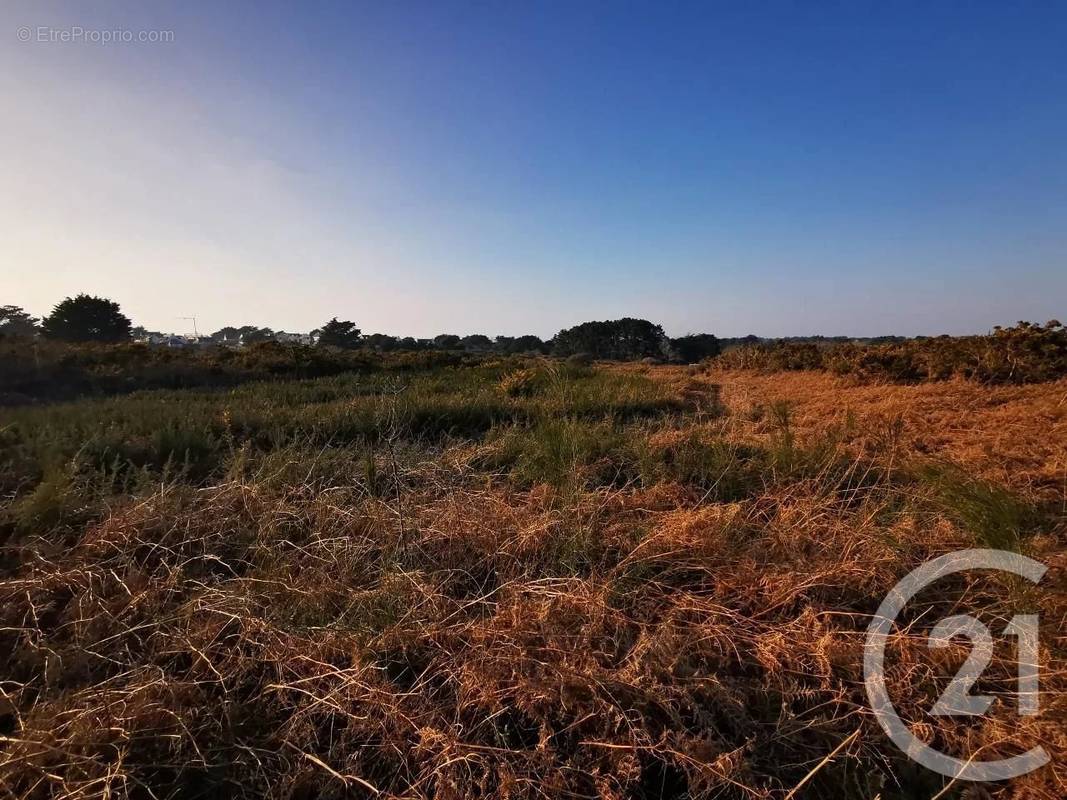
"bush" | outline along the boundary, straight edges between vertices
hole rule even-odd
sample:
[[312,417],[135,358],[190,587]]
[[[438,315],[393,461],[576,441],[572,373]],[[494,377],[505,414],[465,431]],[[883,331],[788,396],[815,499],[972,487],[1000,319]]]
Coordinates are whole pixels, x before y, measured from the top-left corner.
[[722,350],[719,340],[712,334],[691,334],[670,340],[670,350],[673,358],[684,363],[690,364],[695,363],[718,356]]
[[751,369],[769,372],[825,368],[825,363],[823,349],[812,343],[772,342],[737,348],[728,351],[718,358],[717,364],[728,369]]
[[504,375],[497,385],[505,395],[511,397],[523,397],[532,395],[536,389],[537,375],[532,369],[520,368]]
[[850,343],[827,346],[783,341],[738,348],[721,355],[717,363],[726,369],[749,369],[769,372],[791,370],[828,370],[840,375],[854,376],[862,380],[910,383],[959,377],[992,384],[1020,384],[1056,380],[1067,376],[1067,330],[1054,319],[1043,326],[1024,322],[1007,329],[995,328],[993,334],[982,336],[922,338],[872,345]]
[[254,381],[327,377],[349,372],[406,372],[480,362],[477,356],[432,351],[387,353],[266,342],[235,349],[220,347],[177,349],[154,347],[134,343],[113,345],[64,343],[44,340],[35,342],[5,337],[0,342],[0,405],[15,405],[35,401],[64,401],[87,395],[104,396],[149,389],[223,388]]

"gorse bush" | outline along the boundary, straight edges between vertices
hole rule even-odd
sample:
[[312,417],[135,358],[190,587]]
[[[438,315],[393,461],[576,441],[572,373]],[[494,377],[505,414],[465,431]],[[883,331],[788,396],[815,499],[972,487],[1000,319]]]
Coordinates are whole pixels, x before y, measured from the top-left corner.
[[520,368],[504,375],[498,384],[501,391],[509,397],[530,396],[537,390],[537,373],[533,370],[525,368]]
[[770,372],[788,370],[826,370],[871,381],[914,382],[960,377],[987,383],[1029,383],[1056,380],[1067,376],[1067,329],[1054,319],[1042,326],[1024,322],[1010,328],[996,328],[992,334],[985,336],[923,338],[876,345],[847,344],[819,345],[810,343],[776,342],[741,347],[726,352],[714,363],[728,369],[750,369]]
[[0,405],[12,405],[26,402],[68,400],[78,397],[119,394],[146,389],[226,388],[253,381],[325,377],[350,372],[403,372],[476,362],[477,358],[455,353],[426,351],[379,354],[366,350],[349,350],[267,342],[236,349],[221,347],[173,349],[136,344],[109,345],[75,344],[0,337]]
[[824,348],[810,343],[774,342],[743,346],[726,351],[713,362],[717,365],[729,369],[751,369],[771,372],[775,371],[792,370],[819,369],[825,368],[825,359]]

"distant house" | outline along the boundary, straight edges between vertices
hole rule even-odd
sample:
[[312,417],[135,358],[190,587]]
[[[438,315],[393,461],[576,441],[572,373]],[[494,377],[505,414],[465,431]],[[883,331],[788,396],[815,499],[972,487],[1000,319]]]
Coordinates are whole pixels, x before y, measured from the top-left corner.
[[148,331],[135,339],[136,342],[156,347],[185,348],[193,346],[200,346],[210,342],[202,337]]

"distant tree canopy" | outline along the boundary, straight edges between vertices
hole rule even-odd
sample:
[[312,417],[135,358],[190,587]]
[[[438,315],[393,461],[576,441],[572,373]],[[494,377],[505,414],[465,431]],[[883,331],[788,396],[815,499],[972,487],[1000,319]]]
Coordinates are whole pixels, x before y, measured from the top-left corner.
[[[320,346],[347,349],[365,349],[379,352],[440,350],[509,355],[552,354],[563,357],[577,356],[613,360],[667,359],[691,363],[715,356],[732,345],[764,342],[753,335],[738,339],[718,339],[710,334],[691,334],[674,339],[668,338],[660,325],[643,319],[629,318],[587,322],[562,330],[548,342],[535,335],[501,336],[441,334],[429,340],[378,333],[364,335],[353,321],[334,318],[310,334]],[[130,339],[131,335],[154,343],[171,344],[170,334],[157,333],[140,326],[133,328],[116,303],[107,299],[81,294],[63,300],[41,324],[17,305],[0,306],[0,337],[31,336],[41,331],[47,337],[76,342],[116,342]],[[253,325],[223,327],[198,341],[224,345],[253,344],[272,341],[307,341],[295,335]]]
[[348,349],[358,348],[361,344],[361,332],[352,321],[339,321],[335,316],[319,330],[318,346],[330,346]]
[[401,345],[401,340],[394,336],[378,333],[363,336],[363,345],[375,350],[384,352],[399,349]]
[[519,337],[497,336],[494,343],[494,349],[499,352],[507,354],[534,353],[544,353],[548,352],[548,347],[544,341],[535,335],[524,335]]
[[649,357],[662,357],[665,353],[666,337],[661,326],[642,319],[624,318],[618,320],[587,322],[559,332],[552,341],[553,354],[566,356],[583,353],[595,358],[619,360],[631,360]]
[[691,334],[670,340],[671,357],[686,363],[695,363],[707,358],[716,357],[721,351],[719,340],[713,334]]
[[514,352],[540,352],[544,353],[548,352],[548,345],[539,337],[535,335],[523,335],[516,338],[513,344]]
[[45,337],[74,342],[119,342],[129,340],[131,336],[131,322],[121,311],[118,303],[107,299],[80,293],[73,298],[67,298],[60,302],[43,321],[42,327]]
[[440,349],[456,349],[460,347],[461,339],[458,335],[450,334],[442,334],[434,337],[433,341],[435,346]]
[[255,326],[244,326],[240,327],[230,326],[226,326],[209,335],[211,340],[222,343],[234,343],[240,341],[242,334],[256,329]]
[[249,344],[268,341],[274,338],[276,332],[269,328],[250,325],[246,325],[238,327],[228,326],[222,328],[210,335],[210,340],[217,343],[230,344],[238,343]]
[[752,334],[742,337],[719,337],[719,344],[722,351],[740,347],[744,347],[757,345],[764,341],[764,340],[757,336]]
[[488,336],[481,334],[472,334],[462,338],[460,344],[465,350],[476,351],[490,351],[493,347],[493,342]]
[[38,333],[38,320],[26,312],[20,307],[13,305],[0,306],[0,337],[32,337]]
[[276,332],[270,328],[258,328],[250,326],[251,330],[244,330],[241,335],[241,341],[245,344],[254,344],[264,342],[271,341],[275,338]]

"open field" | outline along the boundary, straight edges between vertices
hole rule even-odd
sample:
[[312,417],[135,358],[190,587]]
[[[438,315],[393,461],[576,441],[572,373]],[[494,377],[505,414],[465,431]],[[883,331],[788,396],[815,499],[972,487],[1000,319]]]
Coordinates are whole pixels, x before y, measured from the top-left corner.
[[[11,797],[360,797],[641,798],[956,797],[969,789],[913,765],[888,741],[867,706],[862,673],[863,636],[870,616],[895,581],[931,557],[970,546],[1019,550],[1051,566],[1038,591],[997,574],[956,576],[909,604],[907,623],[892,638],[886,678],[896,705],[915,733],[947,752],[993,758],[1042,744],[1054,763],[1014,781],[984,786],[969,797],[1061,798],[1067,789],[1067,381],[989,387],[961,380],[913,385],[858,385],[824,372],[759,373],[691,367],[566,364],[546,359],[510,358],[215,388],[146,391],[61,404],[0,408],[0,791]],[[933,720],[927,712],[969,651],[962,643],[931,651],[924,620],[969,612],[996,628],[1021,611],[1042,614],[1042,711],[1031,718],[1014,714],[1015,658],[999,649],[975,690],[1004,697],[986,717]]]

